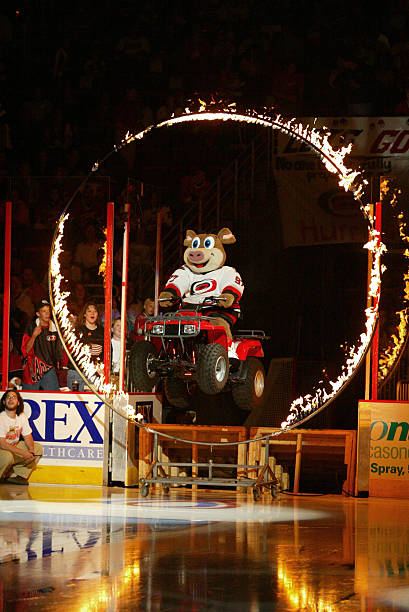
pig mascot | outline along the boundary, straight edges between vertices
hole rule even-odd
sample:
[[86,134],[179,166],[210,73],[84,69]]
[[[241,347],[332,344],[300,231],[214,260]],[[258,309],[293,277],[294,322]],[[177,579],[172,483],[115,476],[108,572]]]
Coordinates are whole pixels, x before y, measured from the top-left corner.
[[227,228],[223,228],[217,234],[203,233],[197,234],[191,230],[187,230],[185,241],[184,265],[172,274],[160,295],[161,305],[167,307],[172,305],[174,298],[180,298],[184,303],[200,304],[208,297],[219,298],[217,305],[206,313],[209,316],[215,317],[215,324],[224,326],[228,339],[232,340],[231,326],[236,322],[240,314],[239,302],[243,292],[244,286],[240,275],[234,268],[224,265],[226,260],[226,254],[223,244],[233,244],[236,240],[232,232]]

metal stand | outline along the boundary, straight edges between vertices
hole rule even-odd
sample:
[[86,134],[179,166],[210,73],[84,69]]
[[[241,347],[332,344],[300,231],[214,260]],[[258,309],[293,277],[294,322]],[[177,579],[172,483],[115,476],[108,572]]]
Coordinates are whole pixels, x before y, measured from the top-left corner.
[[[153,460],[145,477],[140,479],[140,493],[142,497],[148,496],[150,484],[158,484],[162,485],[164,492],[168,493],[171,485],[190,485],[214,487],[252,487],[255,502],[259,500],[264,488],[269,488],[273,499],[277,498],[280,491],[280,482],[273,473],[269,465],[269,444],[270,436],[266,437],[264,465],[247,465],[214,463],[212,459],[212,448],[215,444],[208,443],[211,449],[209,461],[204,463],[195,462],[189,463],[163,462],[159,461],[158,433],[154,433]],[[237,470],[255,470],[259,471],[257,478],[253,479],[245,477],[227,478],[213,477],[213,468],[227,468]],[[165,471],[164,467],[207,468],[208,473],[207,477],[192,476],[188,477],[170,476]],[[248,445],[253,441],[242,442]]]

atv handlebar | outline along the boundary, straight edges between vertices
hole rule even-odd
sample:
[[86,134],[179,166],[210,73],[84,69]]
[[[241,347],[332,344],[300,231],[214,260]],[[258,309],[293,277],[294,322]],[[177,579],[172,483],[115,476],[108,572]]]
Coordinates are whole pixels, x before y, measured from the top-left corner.
[[[219,302],[226,301],[226,298],[224,297],[211,296],[204,299],[203,302],[194,305],[201,306],[214,306],[218,304]],[[169,296],[171,297],[163,298],[158,298],[158,303],[165,302],[170,302],[173,304],[175,304],[182,300],[180,297],[176,296]]]

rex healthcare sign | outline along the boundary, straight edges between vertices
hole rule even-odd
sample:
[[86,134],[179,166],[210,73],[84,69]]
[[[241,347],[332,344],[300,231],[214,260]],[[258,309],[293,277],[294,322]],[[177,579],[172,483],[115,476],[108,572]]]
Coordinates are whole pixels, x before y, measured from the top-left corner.
[[93,484],[102,484],[104,429],[104,417],[105,405],[92,393],[38,392],[21,391],[24,402],[24,410],[31,426],[34,440],[43,446],[43,456],[30,478],[30,482],[43,482]]
[[[303,143],[274,129],[273,134],[272,169],[277,188],[277,193],[283,231],[283,238],[285,247],[343,243],[363,243],[367,241],[367,225],[357,203],[349,192],[338,186],[338,177],[326,170],[318,155],[314,153]],[[311,125],[317,129],[326,128],[330,133],[329,141],[335,149],[352,143],[352,150],[346,160],[346,165],[351,168],[360,167],[364,172],[366,178],[391,175],[398,178],[403,187],[408,181],[407,170],[409,162],[409,125],[406,117],[351,117],[345,118],[321,117],[316,119],[303,117],[300,121],[305,125]]]
[[365,407],[370,409],[369,430],[369,496],[409,498],[409,403],[384,401],[365,402]]

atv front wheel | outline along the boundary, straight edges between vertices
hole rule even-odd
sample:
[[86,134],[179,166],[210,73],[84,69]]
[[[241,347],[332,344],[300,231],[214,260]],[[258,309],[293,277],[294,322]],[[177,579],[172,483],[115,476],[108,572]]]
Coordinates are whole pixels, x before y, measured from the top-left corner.
[[240,408],[244,410],[250,410],[257,407],[262,403],[264,394],[265,374],[263,364],[256,357],[249,357],[247,360],[247,368],[245,380],[242,382],[235,382],[232,387],[232,394],[235,404]]
[[151,392],[158,379],[158,375],[154,368],[152,362],[157,358],[157,353],[153,344],[148,341],[142,340],[135,343],[130,352],[129,362],[130,376],[130,380],[135,391],[146,392]]
[[222,391],[227,382],[229,374],[229,362],[226,349],[221,345],[216,343],[212,343],[207,345],[202,346],[200,350],[197,366],[197,379],[199,388],[206,394],[213,395]]
[[172,406],[182,409],[188,409],[191,405],[191,400],[196,388],[194,381],[189,383],[177,378],[166,378],[164,381],[164,389],[168,400]]

